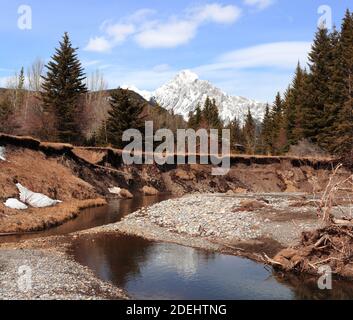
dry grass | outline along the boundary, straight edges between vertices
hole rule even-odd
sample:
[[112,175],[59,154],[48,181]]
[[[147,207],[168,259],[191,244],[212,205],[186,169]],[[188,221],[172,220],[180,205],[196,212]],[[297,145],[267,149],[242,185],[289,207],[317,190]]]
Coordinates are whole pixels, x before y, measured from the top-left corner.
[[106,155],[108,150],[106,151],[94,150],[82,148],[74,148],[73,153],[77,156],[92,164],[96,165],[97,163],[101,162]]
[[107,204],[106,200],[98,198],[99,199],[81,200],[75,200],[63,203],[54,207],[39,209],[32,208],[24,211],[13,210],[5,208],[3,204],[0,204],[0,233],[6,234],[7,233],[16,233],[40,231],[63,224],[65,222],[78,216],[81,210],[92,207],[102,206]]
[[84,200],[97,198],[98,196],[94,189],[91,185],[79,178],[73,175],[70,169],[59,162],[60,159],[48,158],[41,152],[18,148],[10,147],[6,147],[6,154],[7,162],[0,162],[0,200],[5,200],[8,198],[18,196],[18,191],[14,182],[19,182],[26,187],[35,192],[42,193],[50,197],[64,201],[69,201],[73,199]]
[[[75,176],[69,168],[60,163],[60,158],[47,158],[44,153],[38,151],[10,146],[6,146],[6,162],[0,162],[0,233],[27,232],[43,230],[55,226],[59,225],[77,216],[80,210],[88,207],[104,205],[106,201],[102,199],[97,199],[98,195],[95,190],[90,184]],[[37,209],[31,208],[24,211],[12,210],[7,208],[2,204],[7,198],[18,197],[18,191],[15,185],[16,182],[19,182],[32,191],[42,193],[54,199],[58,199],[65,202],[57,206],[43,209]],[[68,146],[60,144],[45,144],[50,148],[63,148]]]
[[74,147],[70,144],[59,143],[47,142],[41,142],[40,145],[40,149],[43,150],[63,151],[68,150],[72,150],[73,148]]

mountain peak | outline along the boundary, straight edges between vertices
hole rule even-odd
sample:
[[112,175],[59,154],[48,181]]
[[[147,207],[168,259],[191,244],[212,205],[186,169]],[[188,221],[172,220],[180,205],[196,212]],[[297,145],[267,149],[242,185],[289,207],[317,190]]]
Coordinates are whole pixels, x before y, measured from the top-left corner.
[[184,82],[194,82],[199,79],[199,76],[195,73],[190,70],[186,69],[187,70],[183,70],[176,75],[175,79],[180,80]]
[[225,93],[208,81],[200,80],[197,74],[189,70],[183,70],[176,75],[173,79],[159,88],[154,92],[141,91],[134,87],[130,86],[130,88],[140,94],[148,101],[152,100],[156,102],[162,107],[182,116],[187,120],[190,113],[195,111],[198,105],[203,106],[207,97],[215,99],[219,110],[220,117],[227,123],[233,120],[235,117],[243,123],[244,123],[249,108],[254,118],[259,121],[263,118],[265,111],[265,104],[249,99],[237,96],[231,96]]

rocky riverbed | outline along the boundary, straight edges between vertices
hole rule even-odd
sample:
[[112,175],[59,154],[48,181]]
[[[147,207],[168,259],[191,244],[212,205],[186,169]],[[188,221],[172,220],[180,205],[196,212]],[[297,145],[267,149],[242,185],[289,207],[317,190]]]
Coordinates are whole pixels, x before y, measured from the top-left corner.
[[[240,195],[204,194],[189,195],[178,199],[173,199],[159,203],[149,208],[144,208],[128,216],[122,222],[90,230],[83,233],[110,232],[118,232],[136,235],[152,240],[174,242],[179,244],[217,251],[234,249],[235,255],[240,249],[242,255],[256,254],[257,258],[264,253],[273,256],[282,248],[296,243],[300,238],[303,231],[314,230],[322,226],[317,216],[317,202],[313,196],[299,193],[282,193],[278,194],[244,194]],[[349,205],[345,206],[344,201],[340,205],[334,208],[334,213],[338,216],[349,212]]]
[[32,241],[28,241],[18,245],[3,245],[0,249],[0,300],[95,300],[118,299],[127,299],[127,295],[121,289],[97,279],[90,270],[71,260],[65,252],[54,248],[50,249],[46,246],[51,245],[58,247],[60,244],[53,239],[49,241],[42,240]]

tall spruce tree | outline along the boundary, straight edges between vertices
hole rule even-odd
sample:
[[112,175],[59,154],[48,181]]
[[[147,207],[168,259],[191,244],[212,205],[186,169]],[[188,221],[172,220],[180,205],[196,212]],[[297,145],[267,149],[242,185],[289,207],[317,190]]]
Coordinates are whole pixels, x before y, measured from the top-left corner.
[[336,90],[337,104],[334,108],[335,114],[337,113],[336,121],[333,126],[333,136],[337,138],[332,142],[330,150],[331,152],[349,157],[353,157],[353,14],[347,9],[342,25],[337,57],[337,64],[335,70],[336,74],[336,81],[332,91]]
[[[347,9],[340,31],[334,29],[330,34],[326,28],[321,28],[317,31],[312,49],[309,55],[309,71],[303,70],[298,64],[293,82],[285,93],[284,106],[284,117],[283,126],[286,138],[286,147],[281,151],[286,151],[290,145],[295,144],[303,138],[310,140],[331,153],[353,157],[353,54],[353,14]],[[273,114],[273,123],[274,143],[273,152],[279,152],[278,147],[283,144],[282,134],[280,130],[279,142],[277,138],[279,121],[274,117],[277,103],[275,103]]]
[[317,32],[311,52],[309,53],[310,69],[310,73],[308,78],[307,93],[307,98],[303,110],[304,117],[303,120],[303,133],[304,137],[309,139],[316,144],[320,138],[318,136],[323,128],[327,126],[325,115],[325,105],[329,98],[330,92],[329,94],[330,66],[330,62],[332,51],[330,36],[326,28],[321,27]]
[[198,104],[196,109],[195,112],[191,112],[189,115],[188,127],[193,129],[196,130],[200,128],[202,120],[202,111],[200,105]]
[[246,117],[245,124],[243,128],[243,133],[245,144],[246,152],[250,154],[254,154],[257,146],[256,125],[255,121],[251,113],[250,109],[249,109]]
[[244,138],[240,122],[237,118],[234,118],[229,124],[226,128],[230,130],[230,134],[231,148],[233,150],[237,150],[236,145],[243,145],[244,143]]
[[137,101],[131,101],[129,90],[117,89],[112,92],[110,101],[111,109],[108,113],[107,128],[107,134],[108,142],[115,147],[120,148],[124,148],[127,143],[123,142],[122,138],[124,131],[131,129],[136,129],[142,131],[144,127],[141,115],[145,106],[141,103],[137,103]]
[[204,125],[207,129],[221,129],[222,125],[222,122],[219,115],[219,112],[215,99],[210,99],[208,96],[205,101],[204,108],[202,112],[202,118]]
[[200,104],[198,104],[195,112],[195,129],[199,129],[202,121],[202,112]]
[[285,94],[284,105],[284,123],[285,127],[287,144],[284,151],[288,150],[290,145],[294,145],[298,143],[303,137],[303,130],[302,125],[304,116],[303,111],[306,95],[307,75],[306,71],[301,68],[300,63],[298,63],[295,74],[294,78],[291,85],[287,90]]
[[282,152],[284,147],[286,143],[285,139],[284,126],[284,112],[283,114],[284,108],[283,101],[280,93],[278,91],[271,113],[272,131],[272,135],[271,139],[272,143],[272,148],[271,153],[274,154],[278,154]]
[[73,48],[68,33],[65,33],[59,47],[46,67],[48,71],[46,76],[43,79],[42,90],[43,88],[42,98],[45,108],[46,113],[50,113],[54,115],[55,121],[55,131],[53,138],[62,142],[75,143],[80,142],[82,138],[79,124],[80,122],[80,100],[83,94],[87,92],[87,88],[85,82],[85,75],[82,67],[77,55],[77,48]]
[[273,149],[273,136],[272,132],[273,128],[273,123],[272,119],[269,105],[267,103],[266,108],[265,115],[262,123],[261,134],[261,141],[262,147],[261,145],[261,150],[263,154],[271,154],[271,153]]

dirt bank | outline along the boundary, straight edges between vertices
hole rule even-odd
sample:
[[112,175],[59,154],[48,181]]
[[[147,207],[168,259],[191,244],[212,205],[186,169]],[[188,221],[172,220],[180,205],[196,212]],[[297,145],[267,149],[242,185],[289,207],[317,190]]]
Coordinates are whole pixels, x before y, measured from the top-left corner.
[[[85,181],[74,175],[71,170],[60,162],[60,159],[46,157],[44,153],[27,149],[11,146],[6,147],[6,162],[0,161],[0,233],[9,233],[39,231],[62,224],[64,222],[77,216],[80,210],[88,207],[102,205],[106,203],[105,199],[100,198],[94,187]],[[52,198],[62,200],[63,203],[55,207],[40,209],[31,208],[24,211],[14,210],[6,208],[3,203],[7,198],[18,198],[18,191],[15,185],[18,181],[33,191],[45,194]]]
[[[108,148],[77,148],[67,144],[47,143],[27,137],[17,137],[0,134],[0,146],[5,146],[7,161],[0,161],[0,232],[17,232],[39,230],[62,223],[76,216],[78,208],[99,204],[95,199],[115,197],[109,193],[109,189],[116,187],[128,190],[134,195],[149,190],[156,192],[168,192],[178,195],[193,193],[227,193],[238,194],[247,193],[300,192],[315,193],[320,192],[327,183],[332,168],[337,162],[333,159],[319,159],[280,157],[232,156],[230,172],[224,176],[211,176],[211,166],[193,165],[135,165],[127,166],[122,163],[121,151]],[[16,212],[5,208],[2,203],[8,198],[17,196],[16,181],[34,191],[45,194],[52,198],[63,200],[64,204],[54,209],[33,209],[23,212]],[[344,177],[349,175],[348,171],[342,169],[339,174]],[[89,199],[91,202],[81,202]]]
[[[122,171],[127,179],[124,187],[133,192],[139,191],[145,186],[150,186],[162,192],[169,192],[180,195],[195,192],[205,193],[209,192],[224,193],[231,191],[236,193],[251,192],[320,192],[327,182],[333,167],[337,166],[337,160],[330,158],[317,158],[278,157],[231,155],[231,168],[228,174],[224,176],[211,176],[212,167],[205,165],[168,165],[160,166],[156,165],[124,166],[121,151],[108,148],[73,148],[74,154],[95,165]],[[348,172],[342,170],[340,174],[348,176]]]
[[[8,146],[16,149],[27,150],[40,154],[48,160],[52,160],[67,168],[71,174],[89,184],[95,192],[102,196],[110,195],[108,189],[112,187],[118,187],[126,189],[135,194],[142,191],[144,187],[152,187],[160,192],[169,192],[180,195],[192,192],[207,192],[224,193],[230,191],[238,193],[249,192],[320,192],[327,182],[332,169],[337,163],[337,159],[321,158],[273,157],[232,155],[231,160],[231,168],[228,174],[224,176],[211,176],[211,166],[199,165],[136,165],[126,166],[122,163],[122,151],[109,148],[80,148],[63,144],[43,143],[34,139],[13,137],[0,134],[0,145]],[[343,169],[341,175],[349,175]]]

